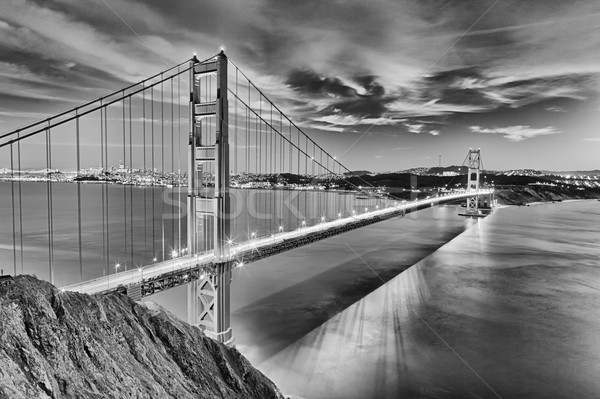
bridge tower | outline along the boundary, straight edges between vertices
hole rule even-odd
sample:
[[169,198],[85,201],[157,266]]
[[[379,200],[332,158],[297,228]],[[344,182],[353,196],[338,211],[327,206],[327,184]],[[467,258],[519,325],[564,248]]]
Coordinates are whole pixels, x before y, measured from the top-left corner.
[[[188,284],[188,321],[202,329],[207,335],[221,342],[232,345],[233,339],[230,323],[230,302],[231,264],[229,260],[230,214],[229,170],[227,58],[222,50],[216,58],[200,64],[195,57],[191,62],[190,79],[190,120],[188,190],[188,249],[191,257],[208,249],[214,249],[215,261],[213,269],[203,274],[201,278]],[[213,91],[214,84],[202,84],[205,80],[210,80],[216,76],[216,87]],[[207,130],[214,130],[214,135],[209,131],[203,135],[203,126],[211,126]],[[206,142],[213,137],[215,142]],[[214,175],[214,183],[210,181]]]
[[467,204],[466,215],[474,215],[479,213],[479,200],[480,174],[481,158],[480,149],[474,150],[469,148],[468,161],[468,172],[467,191],[474,193],[474,196],[467,198]]

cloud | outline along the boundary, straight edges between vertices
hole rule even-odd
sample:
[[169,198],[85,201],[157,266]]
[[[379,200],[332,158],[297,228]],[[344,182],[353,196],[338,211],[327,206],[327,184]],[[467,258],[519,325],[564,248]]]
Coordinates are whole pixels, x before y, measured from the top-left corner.
[[387,95],[383,85],[378,82],[378,77],[370,74],[361,74],[348,78],[333,76],[323,76],[315,71],[304,68],[291,70],[285,82],[286,86],[294,91],[301,101],[308,103],[320,102],[320,106],[317,112],[309,111],[302,116],[317,122],[324,123],[324,127],[359,125],[393,125],[398,123],[398,118],[394,118],[389,112],[388,106],[398,98],[394,95]]
[[438,136],[440,133],[440,131],[438,130],[430,130],[429,133],[430,134],[434,136]]
[[408,123],[404,123],[404,126],[407,128],[408,132],[415,134],[420,134],[425,126],[424,124],[420,123],[412,123],[414,124]]
[[[534,78],[522,79],[482,70],[481,68],[470,67],[457,69],[438,71],[427,76],[414,84],[416,89],[409,98],[413,102],[412,106],[404,109],[418,112],[419,108],[414,106],[417,99],[423,104],[420,108],[423,115],[443,115],[448,113],[467,112],[479,112],[490,111],[501,108],[518,108],[528,105],[545,101],[564,98],[582,101],[591,96],[599,77],[593,74],[574,74],[543,76]],[[403,98],[404,103],[400,103],[395,107],[400,112],[408,100]],[[549,107],[548,111],[555,112],[561,112],[558,107]],[[458,107],[462,107],[466,111],[461,111]]]
[[592,138],[586,138],[582,141],[591,142],[600,142],[600,138],[594,137]]
[[479,126],[471,126],[470,130],[475,133],[488,134],[502,134],[503,137],[515,142],[518,142],[540,136],[557,134],[562,133],[553,127],[537,128],[533,128],[529,126],[519,125],[513,126],[495,128],[483,128]]
[[323,123],[314,123],[310,122],[306,123],[300,123],[299,126],[305,128],[309,128],[328,131],[337,132],[343,132],[352,131],[354,130],[349,127],[345,126],[340,126],[331,124]]
[[[489,5],[484,2],[465,2],[461,0],[428,0],[410,5],[392,0],[381,0],[376,7],[358,0],[342,2],[252,0],[251,7],[244,2],[203,2],[203,13],[190,13],[188,3],[153,0],[128,0],[90,3],[73,0],[3,0],[0,6],[0,53],[5,63],[22,66],[24,73],[0,77],[0,91],[25,93],[30,98],[67,98],[69,89],[77,100],[89,99],[165,68],[161,59],[171,65],[196,51],[201,58],[215,53],[219,45],[225,45],[229,54],[273,101],[296,120],[318,129],[349,132],[352,125],[394,126],[404,118],[432,117],[441,120],[452,114],[463,115],[492,112],[500,109],[517,108],[555,98],[567,98],[582,102],[599,89],[594,74],[600,71],[597,61],[600,38],[594,32],[593,17],[600,9],[596,2],[547,0],[542,4],[529,4],[516,14],[512,2],[500,2],[465,35]],[[412,134],[438,132],[425,128],[417,129],[411,122]]]
[[308,94],[321,94],[333,97],[351,97],[357,95],[356,90],[347,86],[338,78],[323,77],[313,71],[307,69],[291,70],[286,82],[292,88]]
[[549,107],[545,107],[544,109],[549,112],[564,113],[568,111],[563,107],[557,106],[547,106]]
[[313,119],[316,122],[321,122],[336,125],[346,126],[367,125],[394,125],[400,121],[389,118],[382,117],[376,118],[361,118],[351,115],[341,114],[334,114],[322,116]]

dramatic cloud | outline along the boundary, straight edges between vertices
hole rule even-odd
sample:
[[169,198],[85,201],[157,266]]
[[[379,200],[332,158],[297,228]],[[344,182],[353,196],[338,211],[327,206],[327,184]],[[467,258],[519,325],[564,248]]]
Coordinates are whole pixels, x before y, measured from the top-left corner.
[[[390,116],[388,105],[396,100],[397,96],[386,96],[386,91],[374,75],[361,75],[346,79],[335,77],[322,76],[314,71],[305,69],[299,70],[291,70],[286,80],[286,85],[300,95],[300,101],[313,102],[316,97],[322,100],[322,106],[316,113],[311,111],[305,113],[304,117],[318,123],[326,130],[340,131],[340,127],[363,125],[395,125],[399,121]],[[320,125],[313,124],[312,128]]]
[[532,128],[529,126],[524,126],[518,125],[516,126],[512,126],[497,128],[483,128],[479,126],[471,126],[470,130],[475,133],[490,134],[500,134],[509,140],[517,142],[540,136],[551,135],[561,133],[553,127],[537,128]]
[[[387,141],[398,135],[419,152],[419,142],[428,144],[415,159],[424,159],[432,152],[462,151],[475,138],[482,147],[494,140],[493,133],[502,135],[514,142],[542,135],[569,132],[555,137],[568,149],[594,135],[599,122],[596,103],[600,97],[600,36],[597,31],[600,2],[587,0],[502,1],[488,0],[428,0],[412,2],[389,0],[371,2],[348,0],[343,2],[262,0],[202,2],[200,9],[183,0],[114,0],[87,2],[75,0],[1,0],[0,5],[0,112],[3,130],[9,130],[42,115],[50,114],[130,84],[189,58],[193,52],[206,59],[224,46],[229,57],[290,117],[316,137],[336,137],[329,144],[342,153],[351,147],[366,152],[360,145],[353,146],[355,132],[367,131],[373,136],[371,152],[378,146],[396,147],[399,143]],[[470,126],[509,126],[505,128],[480,128],[479,135],[468,134]],[[557,150],[545,158],[558,160]],[[378,166],[388,171],[383,158]],[[589,148],[589,159],[597,159]],[[374,170],[369,165],[356,166]]]
[[320,77],[316,72],[304,69],[302,70],[294,70],[290,73],[286,83],[292,88],[305,93],[314,95],[316,94],[320,94],[333,97],[351,97],[357,95],[356,90],[343,84],[341,80],[337,78]]

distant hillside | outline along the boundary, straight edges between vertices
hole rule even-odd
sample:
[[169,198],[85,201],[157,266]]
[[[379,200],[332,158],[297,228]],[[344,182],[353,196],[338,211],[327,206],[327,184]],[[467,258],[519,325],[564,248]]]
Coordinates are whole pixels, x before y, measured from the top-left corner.
[[461,174],[465,174],[468,173],[468,167],[466,166],[460,166],[452,165],[454,166],[442,167],[435,167],[429,168],[428,172],[426,173],[431,174],[442,174],[445,172],[453,172]]
[[344,176],[359,176],[368,175],[372,173],[366,170],[358,170],[356,171],[351,171],[344,173]]
[[564,171],[556,172],[548,171],[544,171],[544,173],[562,176],[574,175],[585,176],[600,176],[600,170],[592,170],[590,171]]

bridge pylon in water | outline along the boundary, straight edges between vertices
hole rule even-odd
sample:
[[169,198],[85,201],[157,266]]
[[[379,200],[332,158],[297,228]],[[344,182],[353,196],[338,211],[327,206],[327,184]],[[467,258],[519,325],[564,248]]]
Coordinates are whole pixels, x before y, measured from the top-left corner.
[[[227,242],[230,236],[229,150],[228,134],[227,65],[227,56],[222,52],[214,59],[200,64],[195,58],[191,61],[193,66],[190,71],[190,121],[188,187],[188,249],[191,256],[214,248],[215,261],[213,270],[208,270],[199,280],[188,283],[188,321],[202,329],[208,336],[221,342],[232,345],[233,339],[230,323],[230,304],[231,264]],[[216,86],[210,82],[216,74]],[[207,176],[215,176],[212,183]]]
[[481,157],[481,149],[470,149],[467,158],[468,166],[467,187],[467,191],[474,194],[473,196],[467,198],[466,207],[466,211],[460,214],[461,216],[476,217],[480,217],[488,215],[491,211],[493,206],[493,194],[480,194],[480,187]]

